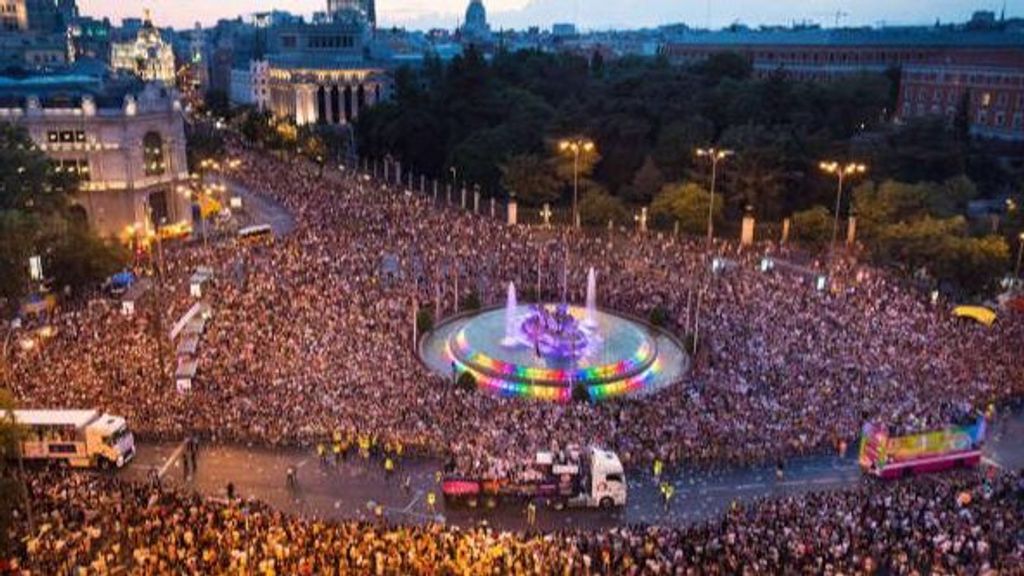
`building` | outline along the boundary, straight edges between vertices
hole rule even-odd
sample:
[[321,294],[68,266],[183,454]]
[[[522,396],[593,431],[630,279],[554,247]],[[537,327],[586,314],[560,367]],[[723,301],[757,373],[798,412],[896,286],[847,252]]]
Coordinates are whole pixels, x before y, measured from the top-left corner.
[[75,0],[0,0],[0,32],[22,32],[63,33],[71,23],[79,15]]
[[661,48],[661,53],[673,63],[683,65],[702,62],[712,55],[724,52],[738,53],[749,60],[756,76],[780,74],[803,80],[824,81],[854,74],[884,72],[891,69],[930,63],[950,53],[982,52],[994,49],[1024,46],[1024,34],[998,30],[971,30],[943,27],[922,27],[867,29],[825,29],[807,26],[786,29],[752,30],[740,26],[715,32],[685,30],[672,36]]
[[238,66],[231,69],[231,104],[253,106],[262,111],[267,110],[269,106],[270,95],[269,76],[269,63],[265,60],[250,60],[247,66]]
[[135,75],[147,82],[159,81],[168,86],[175,86],[175,61],[172,46],[163,40],[160,31],[155,28],[147,10],[144,19],[134,40],[113,43],[111,49],[111,66],[116,70],[121,70]]
[[69,28],[73,53],[75,59],[86,57],[101,59],[109,62],[111,46],[111,22],[107,19],[99,20],[92,18],[86,17],[76,19]]
[[174,91],[159,84],[110,86],[95,77],[49,75],[18,80],[0,78],[0,120],[24,126],[37,146],[49,156],[58,170],[74,172],[83,179],[74,206],[100,235],[125,239],[154,229],[158,224],[190,226],[191,208],[188,195],[182,192],[188,184],[184,122],[180,103]]
[[355,12],[360,14],[372,28],[376,26],[375,0],[327,0],[327,15],[329,20],[333,20],[336,15],[348,12]]
[[481,0],[471,0],[467,8],[463,25],[460,30],[461,35],[464,42],[473,43],[489,43],[491,40],[491,30],[487,21],[486,10]]
[[341,125],[354,121],[362,111],[389,97],[392,90],[391,74],[386,68],[369,58],[370,30],[364,17],[357,10],[345,9],[335,12],[328,24],[285,24],[269,30],[266,72],[268,95],[265,106],[277,117],[292,119],[297,125],[318,124]]
[[41,71],[53,70],[63,68],[72,62],[66,35],[26,31],[10,34],[0,34],[0,69],[17,68]]
[[5,33],[20,32],[28,31],[28,15],[25,0],[0,0],[0,31]]
[[902,120],[928,116],[943,116],[951,122],[960,114],[965,114],[969,122],[971,133],[980,138],[1010,141],[1024,141],[1024,47],[1017,50],[1001,50],[968,52],[952,51],[928,61],[906,66],[902,71],[897,117]]

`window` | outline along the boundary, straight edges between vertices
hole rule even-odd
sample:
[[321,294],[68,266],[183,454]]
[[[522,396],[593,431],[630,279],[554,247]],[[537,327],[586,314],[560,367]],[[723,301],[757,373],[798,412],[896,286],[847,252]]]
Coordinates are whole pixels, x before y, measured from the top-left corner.
[[981,99],[981,105],[986,107],[990,106],[991,102],[991,93],[986,92],[982,94]]
[[59,135],[61,143],[69,143],[74,141],[74,132],[69,130],[67,131],[61,131]]
[[73,454],[77,453],[77,448],[76,444],[49,444],[48,449],[51,454],[65,455],[69,454]]
[[75,132],[75,141],[80,143],[84,143],[86,140],[85,132],[83,130],[79,130]]
[[290,35],[286,35],[281,37],[282,47],[287,48],[295,48],[297,45],[297,40],[295,36]]
[[165,174],[165,166],[163,144],[162,138],[158,132],[148,132],[143,139],[143,153],[144,171],[146,176],[159,176]]

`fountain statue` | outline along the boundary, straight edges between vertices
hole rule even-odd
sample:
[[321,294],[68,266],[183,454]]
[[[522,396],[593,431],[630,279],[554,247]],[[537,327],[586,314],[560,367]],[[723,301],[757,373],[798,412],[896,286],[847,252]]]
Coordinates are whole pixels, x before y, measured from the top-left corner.
[[517,345],[517,338],[518,330],[516,314],[517,304],[516,292],[514,283],[510,282],[507,291],[507,298],[505,314],[505,332],[504,337],[500,343],[504,346],[509,347]]
[[590,328],[597,327],[597,322],[596,311],[597,307],[596,300],[596,272],[592,266],[589,270],[587,278],[586,303],[584,325]]

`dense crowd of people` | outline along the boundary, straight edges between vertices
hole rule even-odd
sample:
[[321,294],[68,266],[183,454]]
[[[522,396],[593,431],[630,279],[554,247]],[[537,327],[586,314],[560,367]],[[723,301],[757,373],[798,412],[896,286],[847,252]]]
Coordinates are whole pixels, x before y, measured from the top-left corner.
[[[766,274],[756,266],[762,257],[788,258],[787,249],[767,242],[750,249],[722,240],[714,250],[731,264],[715,274],[705,274],[705,244],[665,235],[510,226],[485,214],[444,206],[444,188],[438,200],[351,170],[318,174],[318,167],[299,159],[279,159],[235,145],[231,153],[243,161],[234,178],[248,190],[276,202],[295,217],[296,230],[272,243],[247,243],[228,238],[206,244],[164,245],[164,273],[130,317],[123,315],[117,302],[99,299],[54,317],[55,335],[35,349],[16,353],[8,383],[24,407],[95,406],[126,416],[138,435],[169,437],[197,434],[216,440],[311,444],[340,433],[347,443],[389,444],[450,457],[461,472],[486,474],[537,449],[596,443],[615,449],[628,465],[652,461],[710,467],[763,463],[852,444],[866,418],[902,431],[936,427],[1023,392],[1024,371],[1018,357],[1024,322],[1010,315],[989,328],[950,318],[948,309],[884,271],[847,262],[837,265],[828,290],[818,291],[813,274],[780,266]],[[486,304],[500,304],[508,282],[556,300],[565,288],[572,301],[582,301],[587,269],[597,269],[600,306],[646,318],[656,306],[667,311],[669,329],[683,336],[698,318],[704,346],[692,371],[678,383],[642,397],[591,404],[530,402],[467,392],[420,364],[411,344],[413,306],[446,316],[473,293]],[[191,304],[187,279],[200,264],[215,270],[215,281],[205,296],[215,313],[200,346],[198,373],[192,393],[180,396],[170,379],[174,353],[164,333]]]
[[[164,244],[161,270],[130,316],[114,300],[98,298],[50,317],[52,333],[32,347],[16,347],[0,388],[11,388],[22,407],[97,407],[124,416],[140,436],[286,444],[331,444],[388,454],[416,451],[443,456],[462,474],[498,475],[536,450],[594,443],[616,450],[628,466],[657,461],[709,468],[763,463],[851,444],[868,418],[901,433],[938,427],[1024,393],[1024,369],[1018,357],[1024,322],[1010,314],[990,328],[950,318],[947,303],[935,301],[886,272],[846,260],[834,263],[826,291],[814,284],[824,264],[759,270],[761,258],[791,259],[788,248],[767,242],[750,249],[722,240],[714,249],[729,264],[710,275],[704,243],[665,235],[504,225],[501,219],[465,211],[435,199],[351,170],[326,172],[300,159],[276,159],[234,144],[231,153],[242,159],[237,182],[292,214],[296,229],[272,242],[245,242],[226,236],[210,243]],[[13,524],[19,568],[41,573],[67,573],[77,566],[98,573],[439,574],[942,573],[1019,572],[1024,569],[1024,486],[1018,473],[959,473],[895,484],[867,482],[855,490],[819,493],[736,506],[722,518],[685,528],[631,526],[599,531],[563,531],[539,535],[429,525],[411,526],[299,519],[250,501],[215,501],[153,485],[129,484],[104,476],[41,472],[30,475],[35,531],[21,511]],[[462,390],[446,375],[432,373],[413,353],[413,309],[452,314],[473,295],[486,304],[501,304],[508,281],[517,283],[525,297],[582,299],[589,268],[598,272],[600,306],[646,318],[655,307],[666,311],[669,329],[682,337],[699,321],[702,346],[683,380],[643,396],[590,404],[534,402]],[[187,280],[199,265],[211,267],[216,279],[204,296],[214,312],[198,351],[199,369],[192,392],[180,394],[171,379],[174,351],[167,330],[193,303]],[[28,333],[0,333],[0,343]]]
[[543,534],[502,532],[483,527],[462,529],[437,525],[404,526],[362,522],[335,523],[294,517],[274,511],[256,501],[215,501],[154,485],[122,483],[108,476],[43,472],[31,477],[36,535],[28,535],[27,518],[20,514],[15,523],[22,549],[12,570],[48,574],[169,574],[364,574],[387,575],[438,574],[556,574],[571,575],[728,573],[733,574],[1015,574],[1024,569],[1024,480],[1016,473],[983,477],[972,471],[906,483],[866,483],[856,490],[818,493],[733,506],[722,518],[685,528],[630,526],[594,531],[566,530]]

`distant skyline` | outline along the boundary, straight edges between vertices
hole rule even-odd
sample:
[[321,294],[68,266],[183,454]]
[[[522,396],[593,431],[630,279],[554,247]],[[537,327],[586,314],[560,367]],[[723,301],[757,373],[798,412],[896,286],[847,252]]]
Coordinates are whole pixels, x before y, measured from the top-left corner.
[[[753,26],[768,24],[788,25],[796,22],[809,21],[831,28],[839,15],[839,23],[844,26],[924,24],[966,21],[975,10],[993,10],[998,14],[1003,8],[1002,1],[948,0],[778,0],[771,2],[759,0],[585,0],[483,0],[492,27],[521,29],[530,26],[546,28],[557,22],[576,23],[580,29],[639,28],[680,22],[695,27],[721,27],[737,22]],[[326,0],[146,0],[138,2],[119,0],[78,0],[82,14],[110,18],[116,25],[123,17],[140,17],[145,8],[149,8],[159,26],[190,27],[197,21],[208,27],[221,18],[231,18],[274,9],[284,10],[307,16],[325,7]],[[382,27],[399,26],[422,29],[438,27],[452,29],[461,21],[469,0],[377,0],[378,24]],[[1007,16],[1020,16],[1024,10],[1024,0],[1007,0],[1006,5]]]

